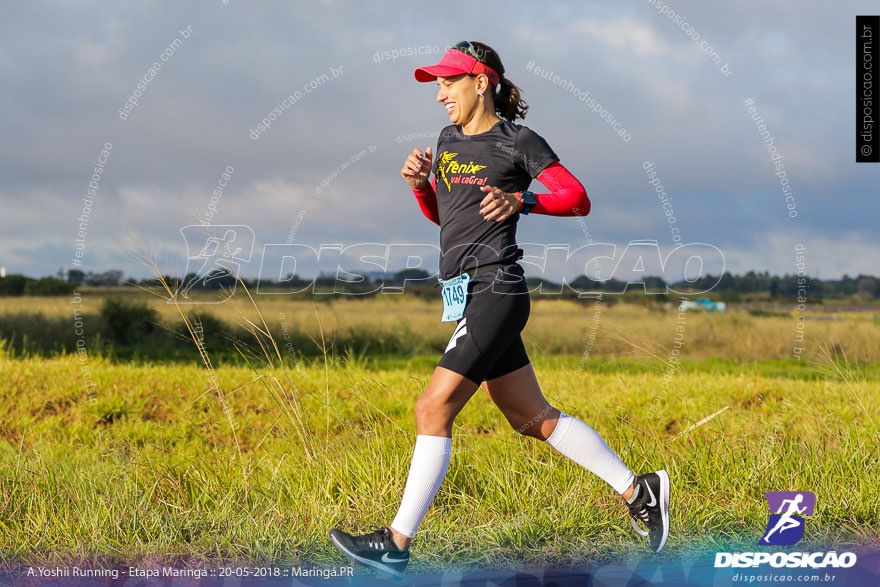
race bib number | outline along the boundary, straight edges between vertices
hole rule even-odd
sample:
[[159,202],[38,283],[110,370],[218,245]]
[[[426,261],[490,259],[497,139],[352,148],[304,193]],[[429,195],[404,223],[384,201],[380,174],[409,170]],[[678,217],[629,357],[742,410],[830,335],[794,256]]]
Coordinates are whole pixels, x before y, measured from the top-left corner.
[[442,295],[444,307],[441,321],[456,321],[462,318],[466,303],[468,285],[470,278],[469,273],[464,273],[447,281],[440,280],[442,285]]

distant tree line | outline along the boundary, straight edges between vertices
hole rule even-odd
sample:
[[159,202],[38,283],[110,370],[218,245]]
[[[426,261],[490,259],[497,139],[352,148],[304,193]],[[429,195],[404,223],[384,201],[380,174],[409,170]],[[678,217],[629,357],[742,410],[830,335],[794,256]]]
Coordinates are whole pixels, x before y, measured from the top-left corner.
[[[617,280],[595,281],[585,276],[580,276],[569,283],[570,288],[563,292],[562,284],[539,278],[528,278],[530,286],[541,285],[542,290],[575,295],[579,292],[594,291],[612,293],[638,292],[644,290],[654,293],[665,293],[669,287],[677,292],[709,290],[707,297],[716,297],[728,301],[761,298],[787,300],[806,294],[812,302],[828,299],[859,298],[868,302],[880,298],[880,282],[877,277],[861,274],[853,278],[845,274],[841,279],[827,280],[790,274],[778,276],[763,272],[750,271],[742,275],[726,273],[719,276],[706,275],[692,282],[683,281],[668,283],[660,277],[646,276],[642,285],[630,284]],[[292,274],[279,281],[242,278],[248,288],[277,289],[301,293],[343,291],[351,293],[376,292],[378,283],[384,286],[406,286],[407,291],[427,297],[438,295],[439,290],[427,272],[419,269],[408,269],[402,271],[341,282],[335,275],[322,275],[313,279],[305,279]],[[101,287],[126,286],[154,287],[159,284],[159,279],[125,280],[122,270],[111,270],[100,273],[60,269],[55,277],[33,278],[14,273],[0,279],[0,296],[41,295],[68,295],[77,287],[85,285]],[[173,290],[202,291],[233,289],[237,283],[236,277],[224,269],[217,269],[206,275],[189,274],[181,278],[167,275],[163,278]]]
[[76,269],[72,269],[66,272],[60,268],[55,277],[48,276],[40,278],[33,278],[18,274],[11,274],[0,278],[0,296],[20,296],[24,295],[41,296],[70,295],[77,286],[84,284],[92,286],[117,286],[123,283],[123,272],[119,270],[110,270],[102,273],[86,272]]
[[[802,295],[800,290],[806,290],[806,295],[813,301],[824,299],[840,299],[854,296],[866,300],[874,300],[880,298],[880,284],[874,276],[860,274],[856,278],[845,274],[839,280],[826,280],[793,274],[786,274],[781,277],[764,272],[758,273],[750,271],[743,275],[722,274],[720,278],[709,276],[703,277],[692,283],[693,288],[699,290],[708,288],[717,281],[717,285],[712,288],[712,292],[734,301],[739,297],[755,294],[765,294],[772,298],[790,299]],[[684,283],[680,282],[671,286],[678,290],[683,287]]]

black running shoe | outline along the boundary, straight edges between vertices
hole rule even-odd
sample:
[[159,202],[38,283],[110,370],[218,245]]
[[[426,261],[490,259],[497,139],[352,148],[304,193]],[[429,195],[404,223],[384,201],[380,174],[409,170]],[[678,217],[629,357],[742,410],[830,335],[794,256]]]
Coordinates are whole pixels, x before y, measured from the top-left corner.
[[330,533],[331,541],[341,552],[353,560],[369,567],[383,571],[397,578],[403,578],[405,569],[409,560],[409,549],[400,550],[393,541],[391,532],[389,528],[380,528],[370,533],[358,536],[354,536],[334,528]]
[[[627,504],[629,509],[633,526],[640,535],[649,537],[651,549],[658,553],[664,547],[669,531],[669,510],[670,482],[668,473],[664,470],[660,470],[655,473],[651,473],[637,476],[634,485],[635,498],[633,502]],[[647,528],[647,532],[640,528],[638,522],[642,523]]]

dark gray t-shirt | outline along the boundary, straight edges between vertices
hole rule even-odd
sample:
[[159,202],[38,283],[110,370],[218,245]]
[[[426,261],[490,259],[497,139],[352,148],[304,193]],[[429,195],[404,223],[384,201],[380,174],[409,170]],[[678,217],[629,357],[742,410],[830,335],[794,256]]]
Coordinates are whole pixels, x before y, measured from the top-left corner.
[[480,188],[489,185],[508,192],[526,191],[532,180],[558,158],[543,138],[527,127],[502,120],[486,132],[474,135],[465,135],[459,125],[450,125],[442,130],[438,139],[433,170],[436,177],[436,191],[441,229],[439,273],[442,279],[449,279],[476,267],[491,263],[514,262],[522,257],[524,251],[516,246],[515,232],[519,214],[514,214],[501,222],[485,220],[479,212],[481,202],[486,195]]

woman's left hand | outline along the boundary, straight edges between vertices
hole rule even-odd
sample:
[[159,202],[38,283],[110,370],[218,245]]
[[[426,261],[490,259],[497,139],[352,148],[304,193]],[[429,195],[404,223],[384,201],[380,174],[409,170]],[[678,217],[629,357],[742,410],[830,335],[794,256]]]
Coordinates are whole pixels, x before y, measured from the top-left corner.
[[504,192],[498,188],[491,186],[483,186],[479,189],[487,193],[480,205],[480,213],[486,221],[493,220],[498,221],[502,221],[516,213],[521,209],[521,201],[517,194]]

